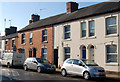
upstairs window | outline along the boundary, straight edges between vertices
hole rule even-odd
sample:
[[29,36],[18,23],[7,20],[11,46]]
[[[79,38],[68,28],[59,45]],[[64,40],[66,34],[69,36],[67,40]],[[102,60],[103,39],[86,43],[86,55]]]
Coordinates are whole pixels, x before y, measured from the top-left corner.
[[8,39],[6,39],[5,42],[6,45],[8,45]]
[[81,23],[82,35],[80,36],[85,37],[86,37],[86,23],[84,22],[82,23]]
[[13,39],[12,42],[12,47],[16,46],[15,45],[15,39]]
[[95,35],[95,25],[94,21],[89,21],[89,35],[90,37]]
[[108,17],[110,18],[106,18],[106,33],[107,35],[112,34],[118,33],[117,32],[117,26],[116,21],[116,17]]
[[30,33],[30,41],[29,39],[30,43],[32,43],[33,33]]
[[107,54],[107,59],[106,57],[107,61],[105,62],[110,63],[116,63],[117,61],[117,46],[115,45],[108,45],[106,46]]
[[22,44],[25,44],[25,34],[22,34]]
[[64,26],[64,39],[70,39],[70,25],[66,25],[68,26]]
[[47,40],[47,30],[43,30],[42,33],[42,42],[48,41]]

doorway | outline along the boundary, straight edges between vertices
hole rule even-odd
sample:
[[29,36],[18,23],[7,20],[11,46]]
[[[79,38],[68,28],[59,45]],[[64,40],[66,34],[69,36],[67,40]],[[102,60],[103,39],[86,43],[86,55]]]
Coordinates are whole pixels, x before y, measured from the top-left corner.
[[57,69],[58,67],[58,49],[54,49],[54,63],[56,66]]

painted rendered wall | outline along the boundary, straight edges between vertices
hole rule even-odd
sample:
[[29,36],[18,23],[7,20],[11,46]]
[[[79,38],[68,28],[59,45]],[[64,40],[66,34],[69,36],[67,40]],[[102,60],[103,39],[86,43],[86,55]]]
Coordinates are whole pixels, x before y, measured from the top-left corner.
[[[113,41],[113,44],[116,44],[118,48],[118,33],[113,35],[106,35],[105,19],[106,17],[117,16],[117,22],[118,20],[118,13],[109,13],[111,14],[100,15],[102,16],[88,17],[90,18],[81,19],[76,21],[65,23],[64,23],[57,25],[54,26],[54,49],[58,48],[58,57],[59,57],[58,61],[58,65],[60,65],[61,66],[64,60],[64,47],[70,47],[71,49],[71,54],[70,52],[71,58],[80,58],[81,54],[80,55],[81,51],[81,49],[80,51],[82,45],[85,45],[87,49],[86,48],[87,60],[89,56],[89,54],[88,50],[90,45],[93,45],[95,47],[94,51],[95,57],[94,55],[95,59],[95,62],[106,69],[106,70],[111,71],[117,71],[118,73],[118,63],[106,63],[106,49],[105,45],[111,44],[111,41]],[[95,22],[95,36],[91,37],[88,37],[88,21],[91,21],[89,20],[94,20]],[[71,39],[68,40],[64,40],[64,26],[66,25],[70,25],[71,27]],[[87,30],[87,36],[85,38],[81,38],[81,22],[86,22]],[[117,23],[118,25],[118,22]]]

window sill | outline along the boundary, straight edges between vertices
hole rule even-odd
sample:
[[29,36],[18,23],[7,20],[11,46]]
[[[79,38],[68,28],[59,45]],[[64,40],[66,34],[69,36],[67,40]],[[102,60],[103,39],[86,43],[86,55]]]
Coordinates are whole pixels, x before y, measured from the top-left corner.
[[87,37],[82,37],[79,39],[83,40],[88,38]]
[[64,39],[64,41],[72,41],[72,39]]
[[95,36],[91,36],[87,37],[87,39],[95,39],[97,37]]
[[27,45],[25,43],[21,45]]
[[8,44],[5,44],[6,47]]
[[118,66],[118,63],[106,63],[106,66]]
[[42,41],[42,43],[48,43],[48,41]]
[[105,35],[105,38],[112,37],[118,37],[120,35],[118,34],[108,34],[110,35]]
[[33,43],[30,43],[31,46]]

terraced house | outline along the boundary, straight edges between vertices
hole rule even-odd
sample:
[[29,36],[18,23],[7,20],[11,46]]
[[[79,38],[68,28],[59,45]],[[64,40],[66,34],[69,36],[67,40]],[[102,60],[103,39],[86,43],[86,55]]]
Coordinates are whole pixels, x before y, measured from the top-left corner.
[[[74,2],[68,2],[66,12],[61,14],[43,19],[40,19],[40,16],[36,15],[32,15],[28,25],[25,27],[18,31],[17,37],[17,46],[16,48],[18,51],[26,54],[26,58],[29,57],[41,57],[47,59],[52,63],[55,63],[57,67],[58,66],[61,67],[64,60],[68,58],[76,58],[89,59],[94,61],[98,64],[103,67],[108,71],[116,72],[120,72],[120,27],[120,2],[105,2],[86,7],[78,9],[78,3]],[[7,41],[6,39],[6,43],[7,45]]]
[[5,36],[2,37],[2,47],[1,45],[2,49],[2,52],[18,52],[17,48],[18,42],[17,44],[18,38],[17,27],[11,26],[9,27],[11,28],[6,28],[5,31]]
[[28,25],[20,30],[18,32],[18,48],[19,52],[22,52],[26,54],[26,58],[31,57],[38,57],[36,58],[40,57],[46,59],[47,59],[52,63],[54,62],[53,47],[53,28],[51,24],[49,19],[41,19],[40,21],[40,16],[38,15],[34,15],[34,13],[31,17],[31,20],[29,21],[29,25]]
[[103,67],[108,71],[116,72],[120,72],[120,27],[119,29],[120,25],[120,2],[105,2],[90,6],[83,8],[78,9],[78,4],[73,2],[69,2],[68,4],[67,2],[67,11],[57,20],[61,20],[62,23],[55,25],[54,26],[54,48],[58,53],[58,65],[61,66],[62,66],[63,61],[68,58],[79,58],[92,60],[96,62],[98,64]]

